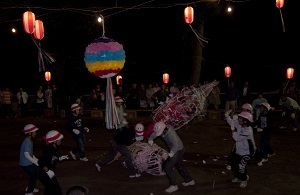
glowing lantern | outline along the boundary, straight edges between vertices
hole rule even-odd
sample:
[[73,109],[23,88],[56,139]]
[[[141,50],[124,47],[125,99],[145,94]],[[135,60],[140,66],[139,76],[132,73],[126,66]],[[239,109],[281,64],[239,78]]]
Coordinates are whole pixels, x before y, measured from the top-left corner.
[[122,83],[122,77],[123,76],[119,75],[116,77],[116,81],[117,85],[121,85]]
[[169,80],[169,74],[168,73],[164,73],[163,76],[163,83],[168,84]]
[[286,75],[287,79],[292,79],[294,74],[294,69],[292,68],[288,68],[286,72]]
[[30,34],[34,33],[35,18],[35,14],[34,13],[30,11],[27,11],[23,13],[23,23],[24,29],[26,33]]
[[45,79],[48,83],[51,79],[51,72],[47,71],[45,73]]
[[225,76],[225,77],[229,78],[231,75],[231,69],[228,65],[227,68],[226,66],[224,70]]
[[193,7],[189,6],[185,8],[184,13],[185,22],[189,24],[191,24],[193,22],[194,18],[194,12]]
[[281,8],[284,6],[284,0],[276,0],[276,7],[280,9]]
[[39,40],[43,39],[44,37],[44,29],[43,22],[40,20],[36,20],[35,22],[35,26],[34,37]]

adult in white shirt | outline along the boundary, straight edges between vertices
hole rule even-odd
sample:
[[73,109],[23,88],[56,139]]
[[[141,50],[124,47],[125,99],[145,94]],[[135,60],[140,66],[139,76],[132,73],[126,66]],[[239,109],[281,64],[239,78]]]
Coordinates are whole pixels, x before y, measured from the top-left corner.
[[24,88],[19,88],[19,92],[17,92],[18,105],[19,105],[21,113],[21,116],[24,117],[28,115],[28,104],[27,106],[28,98],[28,94],[22,89]]
[[292,123],[293,131],[297,131],[298,125],[299,110],[300,108],[298,104],[295,100],[291,98],[286,96],[286,94],[282,94],[279,101],[279,106],[281,106],[283,112],[282,113],[282,126],[278,128],[280,128],[283,129],[287,127],[287,122],[288,124],[289,119],[292,119]]

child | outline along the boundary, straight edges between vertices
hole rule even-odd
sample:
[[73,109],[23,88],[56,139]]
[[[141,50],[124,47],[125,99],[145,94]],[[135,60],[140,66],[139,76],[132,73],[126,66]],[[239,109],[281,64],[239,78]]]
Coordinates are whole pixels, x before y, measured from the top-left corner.
[[178,170],[179,174],[184,178],[184,182],[181,184],[184,186],[190,186],[195,185],[195,182],[191,177],[187,169],[184,164],[183,159],[184,152],[185,150],[183,144],[181,140],[172,126],[170,125],[167,126],[163,121],[160,121],[154,124],[154,131],[150,136],[148,140],[149,145],[151,146],[153,145],[153,141],[156,137],[161,136],[166,143],[170,151],[169,154],[169,158],[166,160],[165,169],[166,174],[169,180],[169,186],[165,191],[169,193],[170,193],[174,192],[178,190],[178,185],[177,187],[175,176],[173,172],[174,167]]
[[227,111],[225,116],[226,116],[227,123],[231,125],[232,135],[232,136],[235,141],[235,152],[233,153],[231,167],[235,178],[231,181],[234,183],[240,183],[240,187],[244,189],[247,185],[247,182],[249,178],[247,174],[247,166],[251,158],[250,153],[249,141],[247,140],[251,139],[251,132],[252,128],[250,126],[253,122],[253,117],[251,113],[247,112],[244,111],[239,114],[238,115],[238,122],[236,122],[232,123],[232,119],[229,116],[230,111]]
[[116,107],[118,116],[120,123],[119,125],[118,123],[117,129],[120,131],[122,131],[124,127],[128,125],[128,123],[125,117],[128,115],[125,113],[124,112],[123,102],[124,102],[122,98],[118,96],[116,96],[115,99]]
[[263,102],[260,107],[260,115],[258,119],[258,129],[261,129],[260,140],[260,151],[262,159],[260,163],[262,164],[264,162],[268,161],[268,157],[275,155],[275,154],[271,147],[270,148],[270,143],[273,127],[273,121],[272,114],[269,112],[273,109],[267,102]]
[[39,166],[38,161],[38,160],[33,154],[33,141],[36,136],[36,132],[39,128],[32,124],[28,124],[24,127],[23,132],[26,136],[22,143],[20,151],[20,159],[19,164],[22,169],[27,173],[29,177],[29,181],[27,186],[25,195],[33,195],[33,193],[35,193],[39,191],[39,190],[35,188],[36,183],[38,175],[37,166]]
[[[250,139],[252,143],[254,152],[253,156],[250,157],[253,158],[254,158],[257,163],[258,167],[259,166],[263,165],[260,163],[262,159],[261,160],[260,154],[256,146],[255,141],[254,135],[252,127],[250,127],[251,129],[250,133],[251,133],[250,137],[252,138]],[[249,112],[251,115],[253,112],[253,108],[251,104],[247,103],[246,103],[242,105],[242,112]],[[228,157],[228,163],[226,167],[227,170],[231,170],[231,166],[232,156],[234,155],[235,151],[235,146],[234,146],[230,153]],[[232,120],[230,120],[231,122],[226,121],[232,126],[233,129],[234,127],[234,123],[238,123],[238,115],[236,114],[234,114]],[[231,113],[228,110],[227,114]],[[225,115],[226,119],[228,118]]]
[[136,170],[132,161],[132,156],[130,151],[127,146],[128,146],[132,145],[135,141],[135,133],[134,128],[126,127],[124,127],[122,131],[117,131],[117,133],[110,142],[111,144],[111,148],[109,153],[108,153],[99,160],[97,161],[95,165],[98,172],[100,172],[101,168],[102,167],[109,164],[114,160],[118,153],[120,153],[124,158],[125,164],[123,163],[124,167],[126,165],[127,168],[129,172],[129,178],[137,178],[141,176],[141,174]]
[[56,167],[57,163],[62,161],[66,159],[68,159],[68,155],[65,155],[58,157],[58,148],[61,144],[61,140],[62,140],[64,136],[59,132],[55,130],[50,130],[43,139],[45,140],[46,144],[46,146],[44,150],[43,155],[40,159],[39,179],[43,185],[44,187],[44,194],[51,195],[62,195],[62,190],[55,175]]
[[67,130],[72,133],[72,136],[73,138],[76,142],[76,146],[72,151],[71,149],[70,154],[75,161],[76,159],[76,154],[80,153],[79,154],[81,162],[82,161],[88,161],[88,159],[85,155],[85,150],[84,148],[86,140],[85,136],[85,132],[89,133],[89,128],[83,126],[82,117],[81,119],[80,111],[81,107],[77,104],[73,104],[71,107],[71,111],[72,113],[68,120],[67,125]]

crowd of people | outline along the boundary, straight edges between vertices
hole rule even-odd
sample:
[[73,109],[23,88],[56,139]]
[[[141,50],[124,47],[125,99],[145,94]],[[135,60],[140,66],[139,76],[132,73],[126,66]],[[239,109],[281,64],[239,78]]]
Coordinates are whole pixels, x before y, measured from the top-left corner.
[[[0,89],[0,117],[5,117],[9,118],[18,117],[25,117],[29,115],[33,115],[44,118],[45,110],[53,110],[53,115],[58,116],[62,115],[62,111],[66,112],[73,101],[77,101],[84,108],[81,110],[100,109],[105,109],[106,95],[106,87],[99,84],[90,89],[90,93],[85,93],[81,95],[79,91],[71,94],[66,94],[54,84],[44,86],[40,84],[35,92],[28,93],[25,88],[21,87],[16,91],[9,88]],[[237,85],[234,81],[230,81],[227,85],[223,83],[215,86],[207,98],[206,105],[206,109],[220,109],[224,108],[226,110],[230,109],[235,110],[246,102],[251,103],[257,113],[259,110],[255,106],[265,100],[267,95],[270,96],[269,102],[277,106],[279,97],[278,94],[286,93],[288,97],[293,99],[299,103],[299,91],[295,80],[289,84],[285,82],[277,90],[264,92],[253,89],[250,83],[246,81],[241,85]],[[175,95],[187,85],[179,85],[175,82],[167,84],[155,82],[147,84],[133,82],[129,86],[117,85],[113,85],[113,94],[122,98],[126,109],[155,109],[169,98]],[[207,80],[202,84],[208,84]]]

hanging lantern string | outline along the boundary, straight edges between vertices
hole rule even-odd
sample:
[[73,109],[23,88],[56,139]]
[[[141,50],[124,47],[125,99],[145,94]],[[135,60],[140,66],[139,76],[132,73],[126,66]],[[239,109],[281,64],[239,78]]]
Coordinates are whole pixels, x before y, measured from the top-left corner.
[[285,31],[285,26],[282,13],[281,9],[279,9],[281,20],[283,31],[284,33]]
[[49,53],[42,49],[40,44],[32,35],[31,37],[35,45],[38,49],[41,54],[42,57],[46,59],[48,63],[54,63],[56,61]]
[[189,25],[189,26],[194,34],[196,35],[196,37],[202,46],[203,48],[204,46],[202,42],[206,42],[207,44],[207,41],[205,40],[197,34],[195,30],[194,30],[190,24]]
[[41,49],[41,44],[40,42],[39,42],[38,46],[39,44],[38,51],[39,49],[38,56],[39,70],[39,72],[44,71],[45,71],[45,66],[43,56]]

